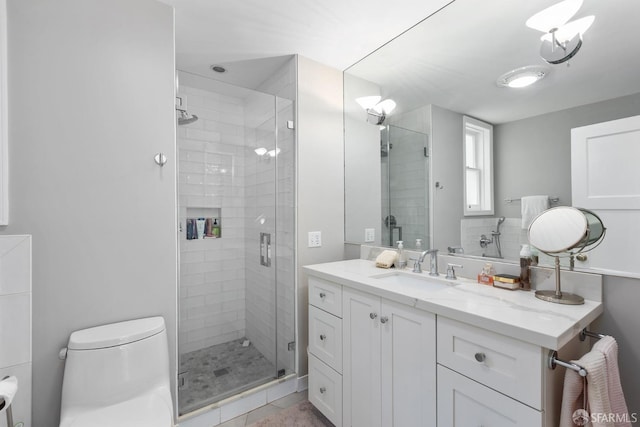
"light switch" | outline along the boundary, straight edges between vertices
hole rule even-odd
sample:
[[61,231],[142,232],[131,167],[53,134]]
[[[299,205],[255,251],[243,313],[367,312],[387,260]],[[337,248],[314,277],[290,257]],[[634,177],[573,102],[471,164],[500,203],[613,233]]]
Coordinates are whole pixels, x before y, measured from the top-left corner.
[[321,232],[319,231],[315,231],[313,232],[309,232],[308,235],[308,247],[310,248],[317,247],[321,247]]
[[375,229],[373,228],[366,228],[365,231],[364,242],[368,243],[369,242],[374,242],[375,240]]

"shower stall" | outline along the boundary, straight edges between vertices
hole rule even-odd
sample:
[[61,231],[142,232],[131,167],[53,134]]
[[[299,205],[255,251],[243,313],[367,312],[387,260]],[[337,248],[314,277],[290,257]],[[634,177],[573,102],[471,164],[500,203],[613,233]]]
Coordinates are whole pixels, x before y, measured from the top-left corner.
[[178,188],[180,265],[179,290],[179,363],[178,396],[180,416],[295,372],[294,360],[294,159],[294,100],[234,86],[180,71],[177,141],[178,153]]
[[382,194],[382,246],[394,246],[398,240],[403,240],[405,248],[415,248],[416,239],[422,239],[422,249],[428,249],[430,239],[428,215],[429,211],[429,161],[428,134],[393,125],[387,125],[380,131],[381,139],[380,143]]

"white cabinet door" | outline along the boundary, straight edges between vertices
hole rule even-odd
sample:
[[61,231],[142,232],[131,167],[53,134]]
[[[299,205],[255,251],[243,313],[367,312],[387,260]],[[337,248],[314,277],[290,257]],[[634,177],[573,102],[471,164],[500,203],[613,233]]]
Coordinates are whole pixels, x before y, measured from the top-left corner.
[[381,365],[380,342],[380,317],[381,305],[380,298],[368,294],[345,288],[343,295],[343,402],[343,426],[348,427],[381,427],[381,392],[380,375]]
[[571,129],[571,138],[572,199],[575,206],[591,209],[640,209],[640,181],[638,174],[637,162],[640,157],[640,115]]
[[495,427],[542,427],[542,413],[463,376],[442,366],[438,365],[437,371],[438,379],[438,405],[437,426],[453,427],[488,426]]
[[578,266],[600,269],[613,274],[640,278],[640,265],[637,261],[635,239],[629,237],[640,234],[640,181],[637,164],[640,157],[640,115],[572,129],[571,134],[571,155],[572,201],[573,206],[586,208],[594,211],[602,220],[607,230],[606,236],[601,245],[589,253],[587,262],[577,262]]
[[427,312],[382,299],[382,306],[380,322],[382,333],[382,425],[392,427],[431,427],[436,425],[436,351],[435,344],[436,330],[435,315]]

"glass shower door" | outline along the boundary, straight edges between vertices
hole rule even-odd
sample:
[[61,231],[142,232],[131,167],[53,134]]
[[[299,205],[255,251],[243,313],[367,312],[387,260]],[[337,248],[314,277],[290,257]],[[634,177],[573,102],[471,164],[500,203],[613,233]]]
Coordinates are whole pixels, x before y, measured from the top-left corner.
[[429,206],[429,164],[428,135],[423,133],[388,124],[381,132],[381,164],[382,194],[382,244],[386,246],[395,246],[398,240],[403,240],[405,248],[414,248],[416,239],[422,239],[422,249],[428,249],[430,235],[428,218]]
[[[294,235],[293,209],[294,159],[294,131],[288,123],[293,120],[293,101],[211,80],[199,87],[187,84],[200,82],[200,77],[181,76],[182,88],[180,95],[191,114],[199,118],[178,127],[179,173],[180,247],[179,412],[185,414],[294,372]],[[218,228],[205,229],[204,234],[194,233],[188,222],[201,219],[211,224],[215,220]]]

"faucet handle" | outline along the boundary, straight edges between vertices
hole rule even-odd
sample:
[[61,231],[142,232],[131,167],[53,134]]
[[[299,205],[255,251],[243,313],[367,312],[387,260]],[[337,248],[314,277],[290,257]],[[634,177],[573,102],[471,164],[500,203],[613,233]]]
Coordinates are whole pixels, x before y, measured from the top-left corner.
[[463,268],[463,266],[459,264],[448,263],[447,266],[446,279],[450,279],[453,280],[457,279],[455,272],[454,267],[459,268]]
[[421,264],[419,259],[417,258],[409,258],[409,260],[414,261],[412,272],[417,273],[422,273]]

